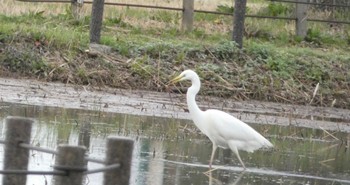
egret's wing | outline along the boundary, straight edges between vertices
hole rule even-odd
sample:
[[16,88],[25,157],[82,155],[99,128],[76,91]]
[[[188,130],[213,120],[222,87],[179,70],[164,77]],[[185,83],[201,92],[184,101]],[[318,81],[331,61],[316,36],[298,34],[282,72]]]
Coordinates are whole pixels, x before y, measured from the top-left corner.
[[244,141],[253,140],[256,138],[255,135],[258,134],[255,130],[245,123],[238,119],[224,112],[217,110],[209,110],[205,112],[210,116],[206,118],[211,120],[212,127],[213,131],[215,131],[223,137],[228,140],[239,140]]
[[216,142],[224,142],[222,141],[230,142],[234,142],[238,149],[248,151],[252,151],[261,147],[272,147],[272,144],[260,134],[251,127],[245,123],[238,119],[224,112],[217,110],[206,110],[207,119],[211,121],[210,122],[211,126],[209,131],[211,136],[215,136],[219,140]]

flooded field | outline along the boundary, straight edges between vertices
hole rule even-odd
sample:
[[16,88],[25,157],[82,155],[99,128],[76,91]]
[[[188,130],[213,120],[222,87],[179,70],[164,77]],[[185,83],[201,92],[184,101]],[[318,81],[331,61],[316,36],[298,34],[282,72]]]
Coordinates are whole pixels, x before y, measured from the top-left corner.
[[[258,184],[330,184],[334,185],[341,184],[350,184],[350,132],[335,128],[328,130],[321,128],[296,127],[295,125],[277,124],[262,124],[248,123],[276,146],[273,150],[259,150],[254,153],[240,152],[241,157],[248,169],[244,173],[238,160],[230,150],[218,149],[214,163],[214,167],[218,169],[209,174],[203,173],[207,171],[211,150],[211,142],[195,128],[191,121],[186,119],[158,117],[147,115],[140,116],[138,115],[111,113],[99,110],[66,109],[62,108],[8,103],[1,102],[0,107],[0,121],[9,116],[22,116],[36,118],[32,133],[32,145],[55,149],[58,144],[66,143],[74,145],[84,145],[88,148],[89,156],[98,159],[104,159],[106,139],[109,136],[126,136],[135,140],[135,145],[132,166],[131,185],[159,185],[163,184],[184,185]],[[53,155],[32,151],[30,157],[30,169],[51,171],[54,160]],[[39,176],[29,176],[27,185],[51,184],[51,176]],[[102,174],[94,174],[86,177],[86,184],[97,185],[102,183]],[[99,168],[99,164],[89,163],[89,169]],[[0,137],[3,138],[4,123],[0,122],[1,133]],[[0,146],[0,163],[2,163],[3,148]],[[348,120],[341,119],[341,123]]]
[[[210,141],[196,129],[189,119],[183,95],[176,94],[125,90],[105,88],[97,90],[89,87],[54,83],[45,83],[31,80],[9,79],[0,78],[0,121],[9,116],[22,116],[36,118],[32,133],[32,144],[38,146],[54,149],[60,144],[83,145],[87,146],[90,158],[104,159],[106,140],[108,136],[125,136],[136,140],[132,165],[131,184],[136,185],[156,185],[165,184],[184,185],[191,184],[195,185],[246,184],[350,184],[350,110],[307,106],[286,105],[266,102],[237,102],[218,98],[197,96],[199,105],[202,109],[213,108],[226,111],[247,123],[257,130],[275,145],[274,150],[260,150],[254,153],[239,152],[248,169],[244,172],[238,160],[230,150],[218,149],[213,166],[218,169],[207,175],[210,154],[212,147]],[[55,156],[34,151],[30,155],[30,169],[51,171]],[[27,185],[51,184],[51,176],[42,176],[29,176]],[[98,185],[102,183],[102,174],[87,175],[85,184]],[[101,168],[100,164],[88,163],[89,169]],[[0,122],[1,133],[0,138],[4,138],[3,122]],[[2,154],[4,149],[0,146],[0,163],[3,162]]]

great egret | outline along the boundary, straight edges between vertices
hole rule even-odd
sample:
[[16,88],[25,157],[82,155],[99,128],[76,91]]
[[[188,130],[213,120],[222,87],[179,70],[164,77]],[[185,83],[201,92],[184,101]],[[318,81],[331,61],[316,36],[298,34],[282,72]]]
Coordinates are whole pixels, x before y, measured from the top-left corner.
[[201,85],[199,77],[194,71],[190,70],[185,70],[178,76],[171,80],[171,83],[175,83],[184,80],[189,80],[192,82],[192,86],[187,90],[187,103],[189,111],[193,121],[198,128],[202,132],[211,140],[212,144],[212,151],[210,160],[209,164],[209,168],[211,168],[213,160],[217,147],[226,148],[230,148],[236,155],[244,169],[246,168],[243,162],[240,157],[238,150],[243,150],[249,152],[253,152],[253,151],[263,147],[274,147],[269,141],[256,131],[248,125],[240,120],[234,117],[229,114],[219,110],[211,109],[204,111],[200,110],[195,100],[196,95],[199,91]]

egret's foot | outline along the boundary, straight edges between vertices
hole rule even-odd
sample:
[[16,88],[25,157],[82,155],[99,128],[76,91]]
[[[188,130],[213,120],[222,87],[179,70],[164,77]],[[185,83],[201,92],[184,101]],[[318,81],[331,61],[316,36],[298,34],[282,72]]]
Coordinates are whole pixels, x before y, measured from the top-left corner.
[[246,171],[247,169],[245,165],[241,166],[243,167],[243,170],[241,171]]
[[209,176],[212,174],[210,173],[216,170],[220,168],[212,168],[210,167],[208,171],[204,172],[203,173],[208,176]]

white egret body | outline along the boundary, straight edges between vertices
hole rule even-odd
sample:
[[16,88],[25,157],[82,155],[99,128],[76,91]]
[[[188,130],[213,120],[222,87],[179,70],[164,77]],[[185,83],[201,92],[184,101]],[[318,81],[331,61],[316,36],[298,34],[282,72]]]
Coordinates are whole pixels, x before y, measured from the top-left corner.
[[211,168],[213,160],[217,147],[226,148],[230,148],[236,155],[245,170],[245,166],[243,162],[240,157],[238,150],[243,150],[249,152],[253,152],[253,151],[263,147],[274,147],[271,143],[260,134],[248,125],[240,120],[234,117],[229,114],[219,110],[211,109],[204,111],[200,110],[195,100],[195,95],[199,92],[201,83],[199,77],[194,71],[190,70],[185,70],[178,76],[171,81],[176,82],[184,80],[189,80],[192,82],[192,86],[187,90],[187,103],[189,111],[193,121],[198,128],[202,132],[210,139],[213,145],[212,150],[209,166]]

